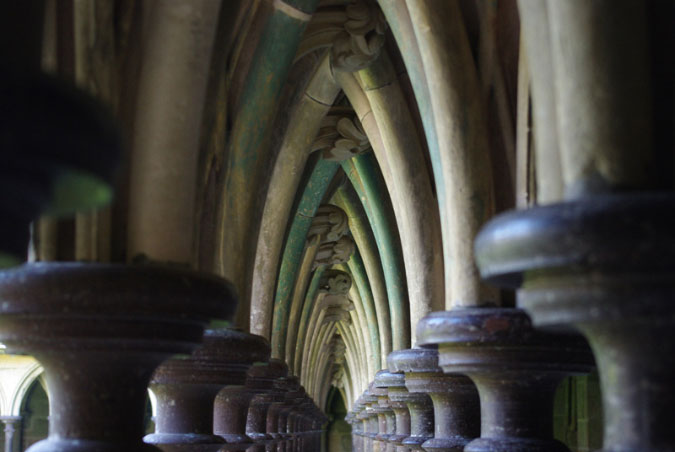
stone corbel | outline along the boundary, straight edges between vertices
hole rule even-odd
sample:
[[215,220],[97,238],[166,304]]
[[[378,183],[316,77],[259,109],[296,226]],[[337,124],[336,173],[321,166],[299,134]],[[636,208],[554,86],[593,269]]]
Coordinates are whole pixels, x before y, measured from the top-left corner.
[[317,138],[312,147],[312,151],[320,151],[325,160],[341,162],[363,153],[371,148],[367,135],[355,112],[349,107],[336,106],[332,108],[328,115],[324,116]]
[[335,265],[347,262],[354,252],[355,250],[355,244],[352,238],[348,236],[342,236],[339,240],[332,242],[327,242],[320,245],[317,252],[314,264],[314,270],[320,266],[326,266]]
[[346,7],[348,21],[344,24],[345,32],[337,36],[331,51],[333,67],[338,70],[353,72],[366,68],[377,59],[384,44],[384,34],[387,28],[387,24],[384,16],[377,5],[363,0]]
[[345,212],[337,206],[331,205],[323,205],[318,208],[311,225],[308,234],[308,240],[316,236],[320,237],[320,242],[333,242],[339,240],[348,230],[348,218]]
[[318,49],[331,47],[331,65],[337,70],[353,72],[366,68],[378,57],[384,44],[385,33],[388,26],[384,15],[375,1],[369,0],[357,0],[340,7],[328,7],[319,9],[314,15],[306,31],[295,58],[296,61],[303,56]]
[[326,269],[319,280],[319,293],[324,293],[328,295],[334,295],[338,296],[347,294],[352,284],[352,279],[350,274],[340,270]]

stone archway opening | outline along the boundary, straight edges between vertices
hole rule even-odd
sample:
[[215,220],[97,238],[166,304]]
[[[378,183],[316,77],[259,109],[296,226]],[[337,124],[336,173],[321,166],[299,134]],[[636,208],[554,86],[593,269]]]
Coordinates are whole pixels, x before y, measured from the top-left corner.
[[326,443],[328,452],[347,452],[352,450],[351,433],[351,426],[344,420],[347,413],[346,406],[342,393],[335,387],[331,386],[328,397],[326,412],[331,420],[326,430]]

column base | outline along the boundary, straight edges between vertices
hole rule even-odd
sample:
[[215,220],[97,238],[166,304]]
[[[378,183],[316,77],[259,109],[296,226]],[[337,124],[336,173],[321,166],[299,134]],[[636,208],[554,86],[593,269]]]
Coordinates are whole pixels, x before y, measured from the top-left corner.
[[137,442],[126,444],[122,443],[116,444],[112,444],[107,442],[81,439],[48,438],[32,445],[27,451],[34,452],[118,452],[122,451],[129,452],[161,452],[161,449],[151,445]]
[[536,325],[552,329],[577,328],[587,337],[597,357],[602,389],[605,422],[604,447],[605,452],[658,452],[675,451],[675,431],[672,427],[671,414],[675,399],[673,384],[675,380],[675,278],[675,214],[675,195],[671,193],[626,193],[596,196],[503,214],[489,222],[476,240],[476,254],[481,272],[485,278],[503,287],[519,288],[519,304],[530,313]]
[[201,341],[204,327],[211,317],[226,318],[233,311],[232,290],[225,280],[180,268],[156,265],[135,266],[79,263],[39,263],[0,273],[0,341],[7,345],[7,351],[32,354],[44,367],[50,396],[50,438],[33,446],[32,451],[68,452],[93,451],[154,451],[158,449],[142,444],[143,424],[147,386],[153,371],[162,361],[176,353],[190,353]]
[[469,451],[519,452],[566,451],[566,447],[553,438],[553,399],[557,386],[566,376],[587,373],[593,368],[593,359],[586,342],[580,336],[542,333],[534,330],[527,315],[522,310],[510,308],[466,308],[433,313],[422,319],[418,325],[418,340],[421,345],[438,344],[439,364],[446,373],[463,374],[470,377],[478,388],[481,410],[481,437],[470,442],[464,450]]
[[145,443],[152,445],[164,452],[218,452],[225,444],[224,439],[219,436],[207,434],[183,433],[155,433],[147,435],[143,439]]
[[570,452],[566,445],[556,440],[544,440],[520,438],[516,439],[510,438],[495,439],[487,438],[479,438],[468,444],[463,450],[465,452],[553,452]]

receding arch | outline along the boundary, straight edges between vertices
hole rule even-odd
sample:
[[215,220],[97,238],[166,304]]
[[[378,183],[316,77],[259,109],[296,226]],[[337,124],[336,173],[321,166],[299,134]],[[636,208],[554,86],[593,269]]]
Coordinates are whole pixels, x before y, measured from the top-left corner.
[[22,406],[25,397],[34,382],[40,378],[43,373],[43,368],[37,361],[28,367],[20,379],[18,384],[15,390],[11,396],[10,415],[13,416],[20,416]]

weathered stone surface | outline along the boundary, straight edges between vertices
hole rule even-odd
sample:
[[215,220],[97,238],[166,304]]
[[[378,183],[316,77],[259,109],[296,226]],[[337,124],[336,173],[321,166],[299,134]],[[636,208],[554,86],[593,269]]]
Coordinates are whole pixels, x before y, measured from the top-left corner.
[[[272,358],[269,362],[253,364],[247,371],[244,385],[227,386],[218,393],[214,403],[214,433],[224,438],[228,445],[226,450],[247,450],[253,443],[253,439],[247,435],[247,428],[250,408],[252,399],[258,394],[267,393],[273,389],[273,381],[287,374],[287,369],[284,363]],[[266,416],[261,415],[255,419],[266,421]]]
[[232,313],[234,302],[231,286],[223,279],[179,268],[156,265],[129,266],[125,265],[70,263],[30,264],[0,275],[0,340],[12,351],[33,354],[44,365],[50,397],[50,437],[32,447],[31,451],[98,452],[157,450],[142,441],[147,384],[154,370],[163,360],[176,353],[190,353],[202,340],[203,328],[211,317],[226,317]]
[[431,399],[434,409],[434,436],[423,443],[422,448],[427,451],[450,452],[461,452],[466,444],[480,435],[480,408],[478,394],[473,382],[466,376],[454,374],[444,374],[438,363],[438,351],[434,349],[424,349],[417,348],[397,352],[398,369],[405,373],[405,386],[410,392],[428,394]]
[[675,379],[675,342],[671,333],[675,325],[672,301],[675,291],[672,285],[675,217],[668,214],[675,206],[675,197],[668,193],[624,193],[614,195],[588,196],[576,201],[556,204],[503,214],[488,224],[477,239],[476,248],[479,266],[484,277],[498,285],[520,289],[519,304],[531,314],[535,324],[555,328],[577,327],[588,339],[598,361],[605,415],[604,449],[609,452],[629,450],[652,451],[674,450],[675,432],[669,420],[674,400],[672,384]]
[[368,67],[379,55],[384,43],[384,35],[387,28],[387,22],[376,4],[364,0],[360,0],[346,7],[347,21],[344,26],[345,31],[336,37],[331,50],[331,62],[336,69],[352,72]]
[[528,316],[522,310],[510,308],[466,308],[429,314],[418,324],[418,340],[421,345],[438,344],[439,364],[445,372],[467,374],[477,386],[481,402],[481,437],[468,444],[464,450],[468,452],[501,451],[553,452],[568,450],[563,444],[553,439],[552,424],[553,398],[556,387],[565,376],[589,372],[593,366],[593,359],[586,342],[577,335],[564,335],[539,332],[532,327]]
[[405,383],[405,374],[402,372],[394,372],[384,369],[377,373],[374,380],[374,385],[379,388],[386,388],[388,404],[391,408],[394,414],[395,420],[394,427],[388,439],[388,446],[387,451],[406,452],[410,449],[401,442],[410,436],[410,415],[407,404],[399,399],[397,395],[408,392]]
[[204,344],[187,357],[171,359],[163,363],[155,372],[152,378],[150,387],[156,395],[158,403],[155,433],[145,436],[144,441],[158,446],[166,452],[179,451],[217,451],[225,441],[222,437],[213,434],[214,400],[219,391],[226,385],[242,385],[245,381],[247,369],[255,362],[269,360],[270,352],[269,344],[264,338],[235,330],[207,330],[204,335]]

